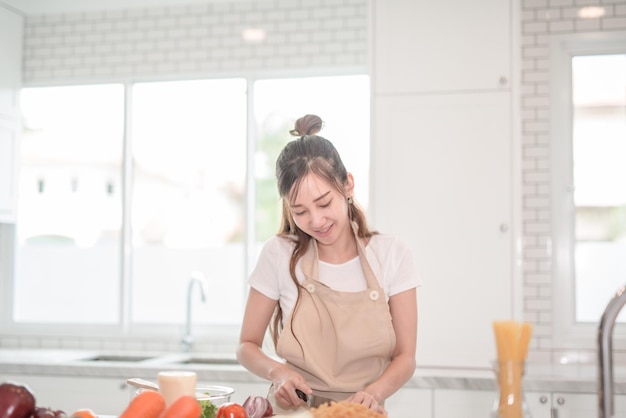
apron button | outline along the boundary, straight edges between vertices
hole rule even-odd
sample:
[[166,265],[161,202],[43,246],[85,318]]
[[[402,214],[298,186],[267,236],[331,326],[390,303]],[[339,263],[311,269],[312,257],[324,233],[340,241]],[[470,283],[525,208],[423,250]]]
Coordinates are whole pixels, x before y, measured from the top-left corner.
[[315,285],[310,283],[306,285],[306,290],[310,293],[314,293],[315,289]]
[[375,301],[379,299],[379,292],[375,290],[372,290],[369,295],[370,299],[373,301]]

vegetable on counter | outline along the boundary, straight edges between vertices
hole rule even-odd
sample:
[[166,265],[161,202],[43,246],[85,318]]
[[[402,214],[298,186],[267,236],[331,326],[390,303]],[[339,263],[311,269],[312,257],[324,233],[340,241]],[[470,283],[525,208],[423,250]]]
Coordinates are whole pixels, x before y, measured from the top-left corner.
[[0,385],[0,418],[30,418],[35,411],[36,405],[35,397],[32,392],[27,386],[16,383],[7,382]]
[[197,399],[194,396],[184,395],[177,398],[160,416],[160,418],[200,418],[202,411],[202,409]]
[[88,408],[85,408],[74,411],[69,418],[98,418],[94,411]]
[[217,410],[217,406],[210,400],[206,399],[202,399],[198,401],[202,410],[201,417],[202,418],[215,418]]
[[68,418],[65,412],[61,410],[55,410],[51,408],[43,407],[36,407],[34,412],[31,418]]
[[273,409],[271,404],[267,398],[260,396],[250,396],[244,401],[243,406],[249,418],[264,418],[269,417],[273,415]]
[[159,418],[166,408],[166,404],[164,398],[159,392],[153,391],[144,391],[135,396],[130,402],[126,408],[118,418]]
[[247,413],[243,406],[232,402],[228,402],[230,403],[225,403],[219,406],[216,414],[216,418],[247,418]]

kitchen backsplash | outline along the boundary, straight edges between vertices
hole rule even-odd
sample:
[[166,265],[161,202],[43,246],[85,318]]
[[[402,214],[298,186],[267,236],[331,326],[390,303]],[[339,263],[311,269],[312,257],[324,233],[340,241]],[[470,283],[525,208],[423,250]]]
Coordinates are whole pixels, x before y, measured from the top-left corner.
[[[174,338],[151,338],[127,336],[123,337],[90,337],[68,336],[12,336],[0,335],[0,348],[18,349],[22,348],[35,349],[58,349],[89,350],[110,352],[129,351],[172,352],[180,352],[182,347],[179,341]],[[198,338],[194,343],[194,352],[228,353],[233,354],[236,348],[234,344],[228,344],[202,341]]]

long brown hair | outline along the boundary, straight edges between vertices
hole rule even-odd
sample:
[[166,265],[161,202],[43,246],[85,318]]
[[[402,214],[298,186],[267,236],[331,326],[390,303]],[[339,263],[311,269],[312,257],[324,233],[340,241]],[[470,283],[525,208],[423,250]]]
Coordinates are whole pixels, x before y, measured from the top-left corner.
[[[284,147],[276,161],[276,174],[279,193],[282,200],[282,216],[280,229],[278,235],[293,242],[294,246],[289,265],[290,275],[297,288],[297,299],[293,309],[295,313],[301,297],[301,286],[296,276],[296,265],[308,248],[311,237],[296,226],[289,208],[289,200],[296,198],[300,183],[308,174],[312,173],[324,179],[338,190],[346,199],[351,197],[352,204],[348,205],[348,218],[357,225],[359,238],[368,238],[377,233],[368,229],[365,213],[354,200],[353,196],[345,196],[345,186],[348,181],[348,173],[335,147],[329,140],[316,135],[323,127],[323,122],[319,116],[313,115],[305,115],[297,120],[294,129],[289,132],[299,138],[290,142]],[[270,329],[273,341],[276,347],[279,335],[283,327],[281,306],[277,304]]]

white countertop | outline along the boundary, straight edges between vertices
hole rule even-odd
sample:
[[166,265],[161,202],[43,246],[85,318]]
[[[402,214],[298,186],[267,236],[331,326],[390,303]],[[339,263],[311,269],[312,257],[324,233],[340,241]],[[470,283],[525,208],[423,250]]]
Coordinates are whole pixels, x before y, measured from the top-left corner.
[[[202,353],[185,354],[178,353],[107,353],[81,350],[11,349],[0,349],[0,374],[22,374],[45,375],[110,377],[126,379],[132,377],[141,377],[153,380],[160,370],[184,369],[192,370],[197,373],[199,381],[224,382],[265,382],[234,362],[232,355],[225,355]],[[564,365],[530,364],[526,365],[524,384],[525,391],[545,392],[597,393],[598,377],[595,364],[574,364]],[[436,367],[428,368],[418,367],[414,375],[405,387],[410,388],[480,390],[495,390],[496,386],[493,371],[488,368],[458,368]],[[95,361],[89,360],[102,354],[132,356],[138,355],[151,358],[141,361]],[[615,394],[626,394],[626,368],[621,367],[615,370]],[[212,364],[186,364],[182,362],[190,356],[195,358],[212,359]],[[220,358],[227,358],[229,362],[220,363]]]

